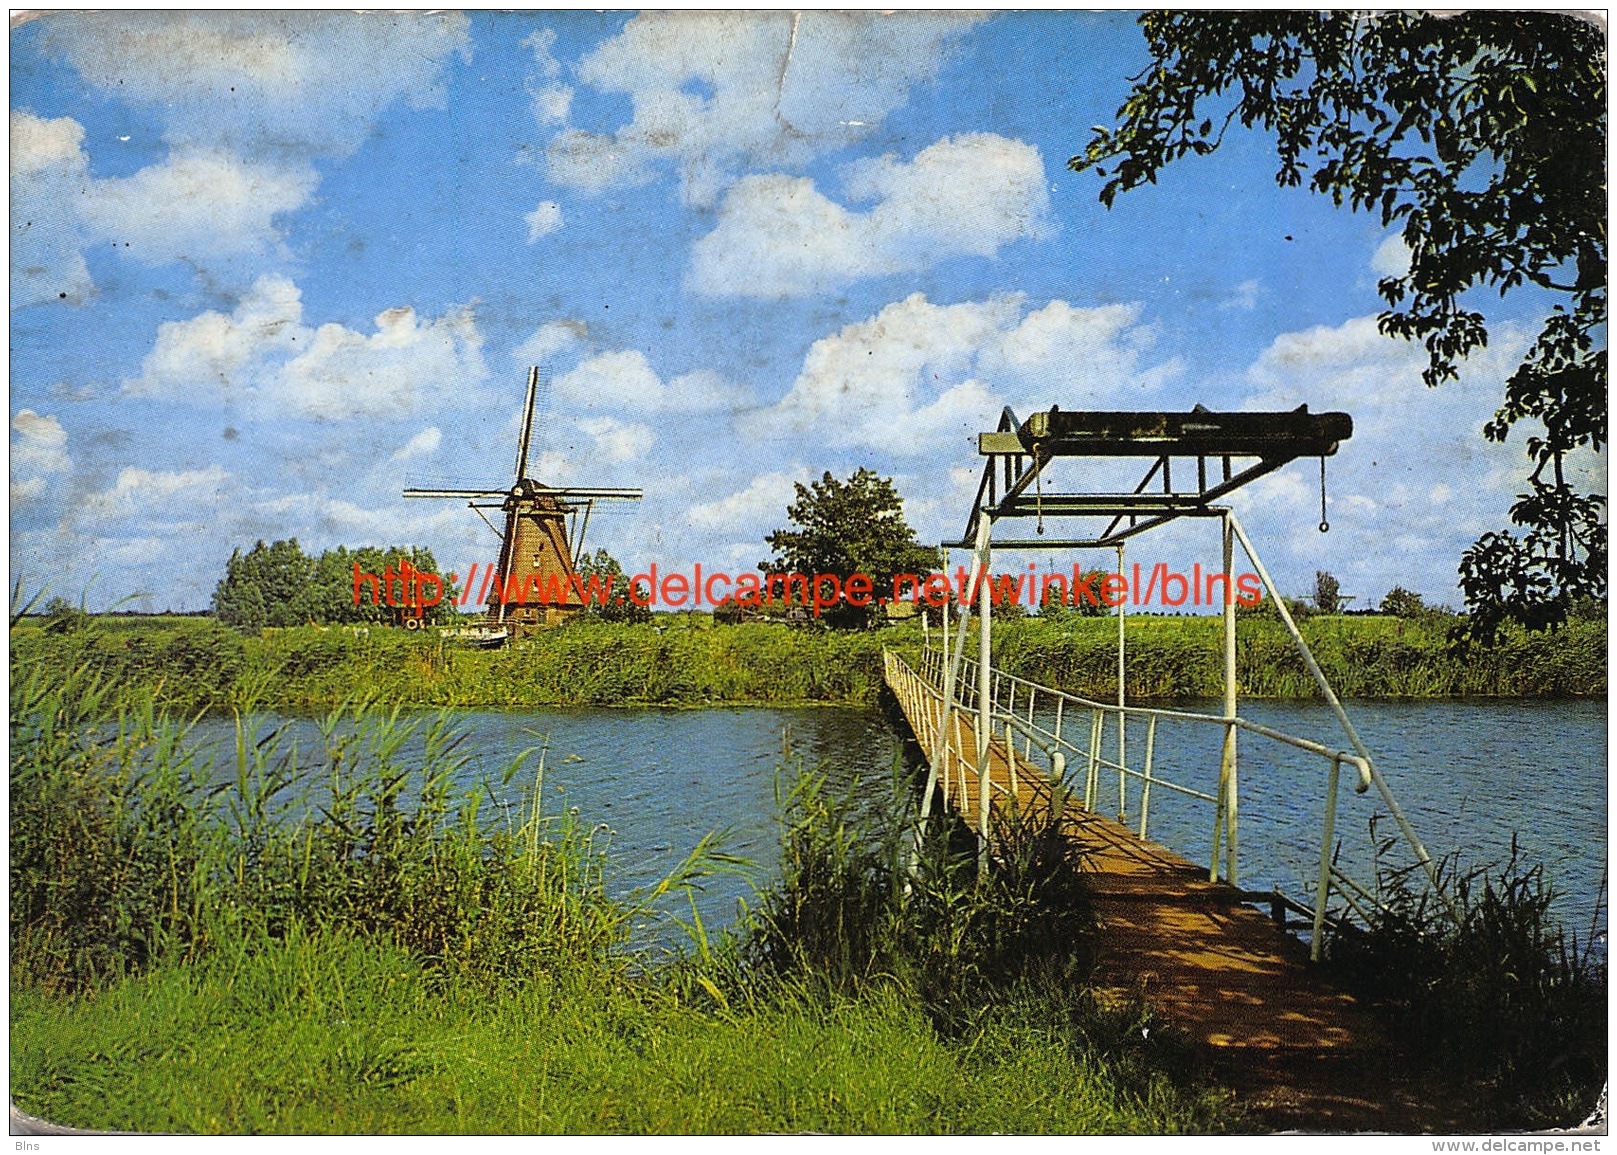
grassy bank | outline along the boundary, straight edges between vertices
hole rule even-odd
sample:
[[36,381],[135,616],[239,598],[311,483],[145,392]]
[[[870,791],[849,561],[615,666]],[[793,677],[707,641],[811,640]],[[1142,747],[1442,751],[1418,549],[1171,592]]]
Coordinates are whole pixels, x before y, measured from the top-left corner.
[[[20,1109],[77,1127],[180,1132],[1218,1132],[1259,1126],[1168,1028],[1137,1008],[1098,1006],[1086,987],[1096,935],[1088,912],[1081,849],[1036,830],[1000,828],[987,872],[960,828],[936,827],[917,842],[903,778],[882,767],[843,797],[810,772],[783,794],[780,873],[727,935],[712,936],[693,920],[683,953],[655,957],[628,949],[629,929],[733,861],[705,843],[667,880],[617,898],[590,826],[541,810],[540,765],[519,758],[498,782],[458,788],[460,736],[445,721],[364,709],[335,710],[303,747],[244,722],[235,748],[206,763],[187,753],[184,725],[92,667],[24,663],[11,683],[11,1091]],[[1389,878],[1390,915],[1367,936],[1333,945],[1334,966],[1385,1008],[1408,1052],[1491,1090],[1477,1124],[1502,1128],[1578,1121],[1604,1071],[1604,965],[1562,941],[1534,875],[1504,874],[1496,887],[1470,876],[1457,921]]]
[[758,1133],[1151,1133],[1218,1130],[1236,1116],[1156,1075],[1121,1077],[1101,1049],[1076,1046],[1070,1033],[1008,1008],[986,1015],[972,1038],[945,1040],[916,1005],[895,989],[844,999],[776,996],[736,1010],[689,1002],[657,983],[617,981],[589,966],[527,982],[496,997],[471,983],[439,981],[418,957],[378,939],[323,934],[253,947],[233,941],[191,965],[168,965],[76,1000],[13,989],[11,1087],[23,1110],[82,1126],[190,1133]]
[[[426,634],[374,627],[365,632],[307,627],[243,637],[205,619],[104,625],[56,635],[28,625],[13,631],[12,668],[35,661],[64,668],[84,664],[125,685],[148,687],[159,702],[177,709],[223,709],[250,699],[282,709],[324,708],[365,695],[391,704],[449,707],[861,703],[877,700],[883,645],[916,654],[922,639],[915,623],[861,634],[810,631],[760,624],[717,628],[702,616],[676,616],[648,626],[577,622],[500,651],[475,650]],[[1445,621],[1363,617],[1315,617],[1302,625],[1311,648],[1337,691],[1345,697],[1586,696],[1606,693],[1606,627],[1604,622],[1574,622],[1555,634],[1510,633],[1499,646],[1460,658],[1448,650]],[[997,662],[1020,676],[1083,694],[1116,695],[1116,619],[1036,620],[1006,621],[996,628]],[[1129,695],[1136,700],[1208,697],[1221,693],[1220,625],[1215,619],[1136,616],[1127,621]],[[1238,632],[1238,673],[1244,694],[1275,698],[1311,698],[1318,692],[1278,621],[1246,620]]]
[[[712,847],[697,847],[681,871],[646,892],[614,900],[589,829],[541,811],[537,789],[520,806],[497,806],[486,786],[456,791],[457,736],[442,724],[369,712],[333,714],[314,747],[296,748],[280,733],[205,764],[185,754],[184,727],[90,669],[29,666],[12,682],[11,1090],[20,1109],[79,1127],[180,1132],[1208,1132],[1239,1124],[1240,1112],[1128,1014],[1104,1011],[1033,981],[1046,965],[1076,958],[1082,936],[1036,934],[1056,913],[1025,873],[997,875],[961,918],[935,903],[921,920],[903,914],[890,869],[873,870],[868,846],[813,789],[792,794],[786,843],[798,866],[731,938],[693,931],[685,956],[653,959],[626,950],[627,930],[661,897],[730,864]],[[867,931],[845,968],[831,966],[818,948],[856,913]],[[962,866],[940,847],[939,894],[961,892]],[[509,766],[505,785],[538,781],[534,763]],[[883,827],[876,858],[891,865],[897,834]],[[947,978],[923,989],[915,975]]]

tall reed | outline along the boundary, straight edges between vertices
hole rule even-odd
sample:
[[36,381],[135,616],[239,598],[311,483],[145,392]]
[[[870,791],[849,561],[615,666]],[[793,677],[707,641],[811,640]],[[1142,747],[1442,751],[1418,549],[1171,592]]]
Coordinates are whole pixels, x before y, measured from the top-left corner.
[[1607,1075],[1607,973],[1604,953],[1596,950],[1597,923],[1582,942],[1552,918],[1553,893],[1539,865],[1525,866],[1514,841],[1507,862],[1463,869],[1453,855],[1441,862],[1441,877],[1450,902],[1441,902],[1408,865],[1379,869],[1378,899],[1368,931],[1343,930],[1327,943],[1329,964],[1353,989],[1380,1009],[1402,1043],[1453,1076],[1484,1089],[1479,1124],[1486,1129],[1571,1126],[1591,1114]]

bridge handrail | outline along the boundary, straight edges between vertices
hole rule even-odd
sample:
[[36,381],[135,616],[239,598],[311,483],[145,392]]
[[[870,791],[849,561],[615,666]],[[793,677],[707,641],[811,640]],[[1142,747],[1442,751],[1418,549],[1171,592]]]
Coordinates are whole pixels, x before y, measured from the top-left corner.
[[[1349,763],[1359,772],[1354,791],[1362,795],[1370,789],[1372,781],[1368,762],[1355,753],[1332,748],[1308,739],[1286,733],[1238,715],[1234,717],[1156,707],[1142,707],[1102,702],[1040,684],[1002,670],[993,670],[994,676],[1039,692],[1052,698],[1061,698],[1087,710],[1145,718],[1152,717],[1235,728],[1261,736],[1338,763]],[[1160,778],[1153,778],[1154,783],[1214,801],[1210,796],[1171,784]],[[1135,777],[1144,777],[1139,772],[1101,758],[1099,763]],[[975,670],[977,665],[976,658],[962,657],[963,666]],[[1079,748],[1064,738],[1057,740],[1077,753]],[[974,686],[975,678],[961,677],[962,686]],[[996,716],[1003,712],[995,705]],[[928,657],[937,652],[927,650]]]

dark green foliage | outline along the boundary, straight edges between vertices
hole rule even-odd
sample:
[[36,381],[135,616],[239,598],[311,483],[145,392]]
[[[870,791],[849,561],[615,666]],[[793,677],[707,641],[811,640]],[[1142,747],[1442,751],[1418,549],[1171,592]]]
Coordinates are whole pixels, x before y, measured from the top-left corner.
[[592,580],[602,583],[611,582],[611,598],[605,603],[590,601],[585,612],[587,616],[607,622],[631,624],[646,624],[652,621],[653,613],[649,605],[649,591],[643,582],[638,591],[631,591],[629,582],[619,562],[601,547],[592,555],[587,554],[582,557],[577,568],[580,577],[588,589]]
[[1507,621],[1535,630],[1565,622],[1572,601],[1606,591],[1605,496],[1579,492],[1566,478],[1567,455],[1607,441],[1605,33],[1596,19],[1554,12],[1155,12],[1140,18],[1154,63],[1137,78],[1115,131],[1102,128],[1069,166],[1109,177],[1099,197],[1109,207],[1118,193],[1154,181],[1162,167],[1185,155],[1212,153],[1233,121],[1276,135],[1281,186],[1303,185],[1400,228],[1411,258],[1408,272],[1381,280],[1383,333],[1425,343],[1429,386],[1454,378],[1463,357],[1487,343],[1486,317],[1473,306],[1475,288],[1529,289],[1536,301],[1553,300],[1535,343],[1507,382],[1502,405],[1483,432],[1500,442],[1523,419],[1539,426],[1524,444],[1530,470],[1510,520],[1526,532],[1488,532],[1464,553],[1458,568],[1470,613],[1462,628],[1470,640],[1489,643]]
[[294,538],[268,545],[261,540],[245,555],[238,549],[232,551],[224,576],[216,588],[212,604],[215,616],[227,625],[251,628],[297,625],[310,620],[310,598],[316,563],[306,556]]
[[1506,865],[1458,872],[1446,862],[1457,918],[1423,886],[1416,890],[1410,871],[1381,871],[1381,909],[1369,933],[1343,933],[1328,944],[1328,961],[1358,993],[1379,1007],[1400,1039],[1416,1052],[1436,1057],[1453,1075],[1484,1087],[1482,1130],[1563,1127],[1580,1123],[1593,1109],[1606,1076],[1606,968],[1589,941],[1571,940],[1550,915],[1552,895],[1541,866],[1523,867],[1514,845]]
[[[413,547],[331,549],[312,559],[304,554],[295,538],[267,545],[261,540],[246,554],[234,550],[211,601],[216,618],[225,624],[248,629],[289,627],[306,624],[379,624],[397,621],[408,603],[420,602],[424,622],[439,623],[453,619],[458,589],[439,570],[430,550]],[[441,584],[410,582],[402,574],[409,571],[435,576]]]
[[856,783],[841,797],[830,794],[822,776],[801,773],[780,803],[783,827],[781,880],[763,898],[746,929],[744,954],[752,967],[775,976],[812,980],[847,995],[892,980],[914,994],[945,1034],[959,1029],[978,1010],[1031,990],[1060,996],[1081,987],[1091,965],[1092,923],[1077,850],[1053,831],[1008,818],[995,824],[989,871],[980,875],[974,838],[942,817],[917,845],[913,797],[903,788],[872,795],[868,783]]
[[1340,607],[1340,583],[1333,575],[1326,571],[1317,571],[1314,598],[1315,609],[1327,615],[1337,613]]
[[1421,595],[1395,585],[1383,598],[1380,607],[1380,612],[1388,616],[1402,618],[1415,618],[1420,616],[1427,610]]
[[[872,598],[891,596],[896,574],[928,575],[939,566],[938,551],[920,545],[903,515],[902,501],[891,480],[862,467],[843,483],[827,472],[809,487],[796,483],[796,500],[787,508],[787,515],[798,528],[777,530],[764,539],[776,555],[758,567],[766,573],[830,574],[843,581],[856,574],[867,576],[873,584]],[[824,612],[827,623],[841,628],[868,624],[872,610],[842,603]]]

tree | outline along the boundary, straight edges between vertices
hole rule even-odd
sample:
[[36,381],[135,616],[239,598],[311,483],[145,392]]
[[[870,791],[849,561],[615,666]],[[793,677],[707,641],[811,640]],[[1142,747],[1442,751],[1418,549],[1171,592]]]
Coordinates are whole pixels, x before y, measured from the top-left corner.
[[647,583],[640,583],[640,601],[630,598],[630,584],[619,562],[603,548],[598,548],[593,555],[583,554],[577,568],[581,580],[587,590],[592,580],[600,582],[603,588],[610,581],[610,598],[602,604],[590,599],[585,611],[588,616],[605,621],[643,624],[653,620]]
[[1107,616],[1112,611],[1100,597],[1101,584],[1107,573],[1097,569],[1084,573],[1082,579],[1094,596],[1093,600],[1074,590],[1061,591],[1054,583],[1044,592],[1038,613],[1039,618],[1055,621],[1068,617],[1096,617]]
[[1340,608],[1340,584],[1334,576],[1326,571],[1316,571],[1316,583],[1314,599],[1316,607],[1322,614],[1336,614]]
[[[430,550],[414,547],[363,547],[353,550],[340,546],[322,553],[316,560],[305,555],[295,538],[267,545],[259,540],[247,554],[234,550],[213,596],[213,613],[223,624],[251,628],[294,626],[312,622],[325,624],[390,623],[398,617],[398,606],[409,596],[403,580],[385,581],[387,570],[397,572],[403,559],[418,573],[435,575],[442,583],[437,604],[423,607],[422,619],[430,624],[448,621],[456,614],[457,587],[441,573]],[[355,566],[362,575],[377,578],[375,585],[363,582],[356,600]],[[417,596],[424,599],[432,596],[430,583],[424,591],[418,581]]]
[[[828,472],[810,486],[795,484],[796,499],[787,509],[787,516],[799,529],[777,529],[764,540],[776,555],[758,566],[764,573],[794,573],[808,576],[831,575],[843,583],[856,574],[872,580],[871,601],[891,596],[896,574],[926,575],[938,569],[938,551],[920,545],[903,515],[902,501],[891,480],[862,467],[843,483]],[[842,602],[826,612],[827,623],[840,627],[863,625],[870,620],[870,608]]]
[[1536,289],[1553,303],[1532,348],[1506,383],[1504,400],[1484,434],[1502,443],[1516,423],[1529,418],[1543,427],[1524,439],[1530,470],[1509,518],[1524,531],[1486,533],[1460,558],[1459,575],[1469,610],[1466,638],[1490,643],[1507,620],[1535,629],[1560,625],[1576,598],[1604,595],[1607,546],[1603,494],[1580,493],[1566,478],[1566,457],[1583,446],[1600,452],[1607,436],[1605,96],[1604,31],[1592,21],[1550,12],[1295,12],[1155,12],[1140,18],[1154,62],[1136,79],[1115,131],[1101,127],[1070,167],[1108,177],[1099,197],[1109,208],[1118,193],[1154,180],[1164,165],[1188,153],[1212,153],[1233,121],[1276,133],[1279,185],[1308,187],[1400,227],[1411,258],[1407,273],[1380,280],[1382,332],[1425,344],[1429,387],[1457,376],[1459,360],[1488,341],[1485,318],[1464,295],[1473,288]]
[[246,555],[234,549],[227,565],[225,577],[217,585],[212,601],[215,616],[224,624],[252,628],[290,626],[307,622],[315,562],[306,556],[295,538],[267,545],[260,539]]
[[1416,618],[1427,611],[1421,595],[1395,585],[1382,599],[1380,611],[1383,615],[1401,618]]
[[44,628],[47,632],[61,634],[75,633],[88,626],[91,621],[91,615],[81,605],[76,607],[64,598],[58,596],[50,599],[44,608]]

